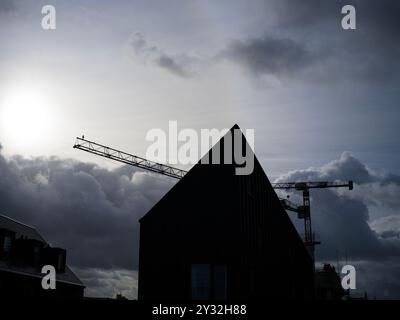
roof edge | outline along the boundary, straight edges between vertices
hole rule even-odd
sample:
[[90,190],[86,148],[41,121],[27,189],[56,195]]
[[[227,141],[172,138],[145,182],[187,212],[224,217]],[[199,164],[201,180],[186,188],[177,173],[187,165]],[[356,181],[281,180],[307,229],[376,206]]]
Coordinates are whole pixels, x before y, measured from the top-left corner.
[[2,217],[12,221],[25,227],[27,227],[33,229],[37,231],[37,229],[36,228],[32,226],[21,222],[13,218],[10,218],[10,217],[3,214],[0,214],[0,217]]

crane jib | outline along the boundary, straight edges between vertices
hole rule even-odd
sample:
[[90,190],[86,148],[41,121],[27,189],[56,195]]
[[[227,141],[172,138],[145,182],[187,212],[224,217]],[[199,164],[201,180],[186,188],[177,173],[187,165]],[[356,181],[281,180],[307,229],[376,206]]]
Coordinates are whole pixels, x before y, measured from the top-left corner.
[[[134,166],[154,172],[172,177],[180,180],[187,172],[187,171],[163,164],[151,161],[107,146],[81,138],[77,137],[74,147],[81,150],[107,158],[126,164]],[[348,187],[351,191],[353,188],[353,181],[348,181],[347,183],[337,182],[318,181],[316,182],[280,182],[271,184],[274,189],[292,189],[300,191],[315,188],[327,188]]]
[[[309,190],[316,188],[331,188],[348,187],[349,191],[353,189],[353,181],[346,182],[313,181],[299,182],[280,182],[272,183],[271,186],[275,189],[302,191],[303,197],[303,205],[297,206],[286,199],[280,199],[283,208],[288,211],[297,212],[298,219],[303,219],[305,231],[304,236],[304,243],[307,248],[314,259],[314,245],[321,243],[315,240],[311,225],[310,200]],[[174,178],[179,179],[183,178],[187,171],[170,166],[155,162],[103,145],[87,140],[83,138],[76,138],[76,142],[73,147],[90,153],[143,169]]]

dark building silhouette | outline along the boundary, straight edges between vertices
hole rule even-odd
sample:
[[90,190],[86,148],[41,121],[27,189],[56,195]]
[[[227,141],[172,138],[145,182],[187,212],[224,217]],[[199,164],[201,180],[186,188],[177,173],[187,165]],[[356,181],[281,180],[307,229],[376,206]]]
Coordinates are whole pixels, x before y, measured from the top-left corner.
[[[254,171],[248,175],[235,175],[236,164],[196,164],[140,221],[139,287],[138,292],[138,299],[243,299],[294,298],[311,299],[314,295],[313,261],[288,216],[257,159],[254,158]],[[205,157],[215,158],[215,151],[220,149],[220,160],[224,160],[224,145],[230,141],[225,135],[209,152]],[[235,125],[231,131],[239,128]]]
[[[84,286],[79,279],[66,264],[66,250],[61,248],[53,248],[48,244],[35,228],[29,226],[5,216],[0,215],[0,297],[13,298],[27,297],[40,298],[65,298],[78,299],[83,298]],[[45,275],[41,273],[43,265],[53,265],[56,271],[56,290],[44,290],[41,284],[42,280]]]

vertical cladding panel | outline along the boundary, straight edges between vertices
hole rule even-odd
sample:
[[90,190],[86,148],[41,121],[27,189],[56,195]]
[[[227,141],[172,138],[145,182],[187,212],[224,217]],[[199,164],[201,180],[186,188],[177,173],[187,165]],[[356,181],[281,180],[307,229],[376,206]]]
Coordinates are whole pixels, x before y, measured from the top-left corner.
[[[309,262],[304,255],[304,248],[295,230],[280,203],[276,195],[262,171],[256,170],[251,176],[243,176],[239,181],[242,190],[246,191],[240,196],[240,209],[242,217],[242,238],[246,259],[243,259],[247,269],[251,269],[254,265],[258,271],[257,276],[258,294],[263,296],[266,287],[269,287],[278,296],[292,296],[301,289],[299,281],[303,276],[307,277],[307,266]],[[273,271],[275,275],[273,280],[268,278]],[[299,255],[303,259],[296,259]],[[305,284],[301,282],[301,287]]]

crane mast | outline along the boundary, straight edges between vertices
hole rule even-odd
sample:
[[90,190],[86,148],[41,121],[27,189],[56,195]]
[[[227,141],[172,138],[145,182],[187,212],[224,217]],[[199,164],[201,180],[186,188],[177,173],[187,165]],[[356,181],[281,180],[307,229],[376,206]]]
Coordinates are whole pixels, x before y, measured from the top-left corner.
[[[273,185],[274,189],[293,190],[302,191],[303,201],[303,205],[298,207],[297,210],[292,210],[298,213],[298,218],[303,219],[304,223],[304,244],[308,249],[312,257],[314,258],[314,246],[321,243],[319,241],[315,241],[313,232],[312,231],[310,203],[310,189],[314,189],[318,188],[320,189],[329,188],[348,187],[349,191],[353,189],[353,181],[349,180],[347,183],[339,182],[328,182],[324,181],[318,182],[292,182],[274,183]],[[291,210],[287,207],[284,207],[288,210]]]
[[[312,231],[310,208],[310,189],[320,189],[329,188],[348,187],[351,191],[353,188],[353,181],[343,182],[336,182],[319,181],[315,182],[280,182],[271,184],[274,189],[302,191],[303,199],[303,206],[296,206],[286,199],[280,199],[281,203],[286,210],[290,211],[297,212],[298,218],[304,220],[304,244],[309,250],[310,254],[314,257],[314,245],[321,243],[315,240]],[[177,179],[183,178],[187,171],[170,166],[148,160],[110,147],[83,138],[77,137],[73,148],[79,149],[105,158],[114,160],[122,163],[168,176]]]

